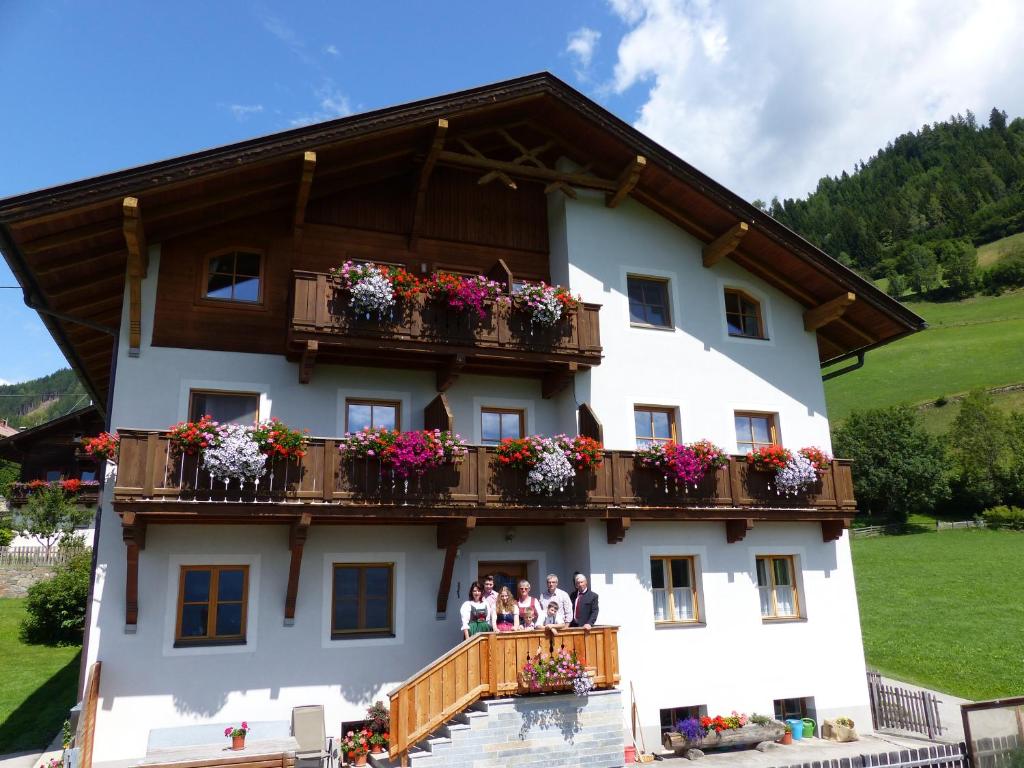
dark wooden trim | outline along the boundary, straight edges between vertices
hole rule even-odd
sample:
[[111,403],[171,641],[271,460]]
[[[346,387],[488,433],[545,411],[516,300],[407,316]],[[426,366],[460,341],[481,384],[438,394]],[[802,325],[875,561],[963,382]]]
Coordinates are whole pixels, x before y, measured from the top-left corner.
[[429,180],[437,161],[438,156],[443,148],[448,125],[448,120],[438,117],[430,146],[423,164],[418,175],[413,202],[413,211],[408,243],[409,250],[415,251],[422,222]]
[[303,513],[299,520],[292,524],[289,529],[289,539],[290,561],[285,603],[284,617],[286,625],[294,622],[301,565],[304,547],[312,520],[311,513]]
[[741,240],[747,233],[750,225],[744,221],[740,221],[704,247],[702,253],[703,266],[709,268],[713,266],[736,250]]
[[293,241],[297,250],[301,245],[307,205],[316,169],[317,157],[316,153],[311,151],[304,151],[293,219]]
[[621,543],[624,539],[632,521],[630,517],[622,517],[618,518],[610,518],[606,520],[607,543],[611,545]]
[[465,366],[466,360],[465,354],[461,353],[457,353],[439,367],[436,377],[436,388],[439,393],[444,393],[458,380],[459,374]]
[[606,194],[606,207],[615,208],[631,192],[638,182],[642,173],[646,167],[647,161],[645,157],[637,155],[633,161],[622,171],[616,183],[616,188],[612,194]]
[[132,631],[137,624],[139,611],[138,574],[139,554],[145,547],[146,520],[138,516],[133,512],[126,512],[122,517],[122,535],[126,548],[125,618],[126,628]]
[[543,399],[549,399],[558,394],[570,385],[580,368],[578,362],[569,362],[558,366],[544,375],[541,390]]
[[593,410],[588,403],[584,402],[578,408],[578,431],[581,436],[589,437],[603,444],[603,426]]
[[450,407],[447,400],[446,394],[440,392],[424,409],[424,429],[431,430],[454,431],[454,418]]
[[459,521],[442,523],[437,526],[437,547],[446,551],[437,595],[436,612],[439,617],[446,614],[449,595],[458,548],[467,541],[470,531],[476,527],[476,517],[468,516]]
[[850,523],[850,519],[844,518],[843,519],[827,520],[822,520],[821,525],[823,542],[827,543],[838,540],[842,537],[844,531],[849,528]]
[[741,519],[728,519],[725,521],[726,529],[726,538],[728,543],[732,544],[743,540],[749,530],[753,529],[754,523],[754,518],[745,518]]

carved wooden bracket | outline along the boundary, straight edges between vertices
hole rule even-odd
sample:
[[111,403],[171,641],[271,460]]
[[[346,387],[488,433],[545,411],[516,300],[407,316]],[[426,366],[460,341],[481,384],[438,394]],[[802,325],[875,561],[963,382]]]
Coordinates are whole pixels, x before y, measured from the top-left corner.
[[136,197],[125,197],[122,204],[123,218],[123,232],[128,252],[128,264],[127,275],[129,287],[129,355],[135,357],[140,354],[141,342],[141,282],[148,274],[148,251],[139,201]]
[[610,545],[620,543],[624,540],[626,533],[631,526],[631,517],[622,517],[620,518],[610,518],[606,520],[607,540]]
[[296,249],[301,245],[305,220],[306,209],[314,176],[317,159],[316,153],[307,150],[304,154],[297,195],[293,221],[294,244]]
[[303,551],[311,522],[311,513],[303,513],[298,520],[290,526],[289,533],[290,564],[285,603],[284,618],[286,625],[291,625],[294,621],[297,600],[297,596]]
[[318,352],[319,342],[315,340],[307,340],[299,365],[299,382],[307,385],[310,381]]
[[468,516],[460,520],[438,524],[437,529],[437,545],[439,549],[445,549],[445,557],[437,595],[436,610],[437,614],[442,616],[447,612],[448,595],[450,590],[455,561],[458,548],[466,542],[470,531],[474,529],[476,524],[476,517]]
[[435,166],[440,152],[443,148],[448,126],[448,121],[440,117],[437,121],[433,138],[425,160],[417,179],[414,197],[412,222],[408,242],[409,250],[415,250],[422,222],[426,195],[430,177]]
[[545,374],[542,381],[542,398],[548,399],[556,395],[566,388],[572,381],[579,369],[577,362],[569,362]]
[[713,241],[705,246],[702,253],[703,266],[710,268],[736,250],[741,240],[748,233],[749,225],[745,222],[739,222]]
[[424,409],[424,429],[431,430],[437,429],[443,431],[454,431],[454,419],[445,394],[440,392]]
[[804,311],[804,326],[806,331],[813,331],[839,318],[856,299],[856,295],[850,291],[811,309]]
[[122,519],[122,535],[126,548],[125,620],[126,629],[132,632],[137,624],[139,610],[138,581],[138,572],[139,554],[145,547],[146,522],[138,518],[135,512],[124,512]]
[[460,353],[453,356],[438,369],[436,381],[437,391],[442,393],[448,390],[459,378],[459,374],[465,365],[466,359],[464,354]]
[[638,182],[642,173],[646,166],[647,162],[645,157],[638,155],[633,162],[622,171],[616,184],[616,188],[613,193],[606,195],[606,206],[610,208],[615,208],[631,192]]
[[753,528],[754,524],[754,520],[749,518],[744,519],[730,519],[725,521],[726,527],[726,537],[728,543],[735,543],[743,540],[749,530]]
[[821,521],[822,536],[823,542],[827,543],[838,540],[842,537],[844,530],[848,529],[850,524],[850,519],[842,519],[838,520],[825,520]]

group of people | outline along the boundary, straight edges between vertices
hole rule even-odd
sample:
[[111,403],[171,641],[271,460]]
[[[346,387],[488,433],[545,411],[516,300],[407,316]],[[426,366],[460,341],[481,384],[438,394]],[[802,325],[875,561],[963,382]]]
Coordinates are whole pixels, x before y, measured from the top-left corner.
[[482,586],[477,580],[470,585],[467,599],[461,606],[462,632],[464,640],[480,632],[510,632],[543,628],[553,633],[567,627],[581,627],[589,630],[597,621],[599,607],[597,594],[590,590],[586,576],[578,572],[574,577],[575,589],[571,595],[560,589],[558,575],[548,574],[546,578],[547,590],[535,598],[531,593],[531,584],[525,579],[518,582],[516,596],[507,585],[496,591],[494,575],[489,574],[484,577]]

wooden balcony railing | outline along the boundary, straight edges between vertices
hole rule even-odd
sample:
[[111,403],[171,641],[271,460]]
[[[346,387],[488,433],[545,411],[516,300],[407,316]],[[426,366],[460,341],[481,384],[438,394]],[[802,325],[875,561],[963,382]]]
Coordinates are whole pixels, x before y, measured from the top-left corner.
[[[99,487],[85,487],[74,493],[68,492],[68,496],[79,505],[89,507],[97,505],[99,501]],[[12,508],[20,508],[26,504],[35,491],[19,484],[12,485],[6,498]]]
[[549,330],[531,326],[525,314],[493,301],[487,302],[487,315],[479,321],[466,312],[449,309],[445,303],[421,294],[399,302],[390,318],[381,320],[356,314],[347,305],[347,298],[330,274],[294,271],[293,308],[288,331],[289,356],[301,360],[300,378],[307,381],[316,360],[358,362],[379,365],[390,362],[439,369],[439,381],[459,372],[499,372],[535,375],[563,372],[600,364],[599,305],[585,304]]
[[851,517],[855,506],[850,461],[834,460],[809,492],[796,496],[780,495],[772,489],[769,476],[751,469],[743,456],[730,457],[729,465],[717,469],[695,488],[667,481],[660,473],[637,464],[634,451],[605,451],[601,466],[577,476],[570,487],[549,497],[528,492],[525,472],[497,465],[493,447],[471,447],[462,462],[436,469],[423,476],[403,480],[374,459],[342,459],[335,440],[311,438],[306,455],[298,460],[271,459],[265,477],[241,487],[213,480],[196,457],[176,452],[166,432],[122,430],[114,499],[118,503],[155,503],[192,502],[315,504],[324,508],[315,512],[356,517],[382,517],[384,508],[392,508],[397,518],[407,514],[402,509],[430,510],[440,517],[447,508],[453,516],[464,516],[468,512],[490,518],[509,516],[509,510],[579,510],[579,517],[600,516],[609,509],[648,509],[646,516],[670,519],[681,510],[696,510],[690,517],[713,519],[746,515],[715,514],[714,509],[776,509],[808,513],[770,515],[778,519],[825,519]]
[[520,673],[526,662],[540,651],[546,654],[563,648],[583,661],[596,689],[611,688],[619,682],[617,627],[599,627],[591,629],[565,629],[552,636],[542,630],[507,633],[483,633],[472,637],[426,667],[390,693],[390,739],[389,756],[393,759],[403,754],[449,720],[481,699],[529,691],[520,681]]

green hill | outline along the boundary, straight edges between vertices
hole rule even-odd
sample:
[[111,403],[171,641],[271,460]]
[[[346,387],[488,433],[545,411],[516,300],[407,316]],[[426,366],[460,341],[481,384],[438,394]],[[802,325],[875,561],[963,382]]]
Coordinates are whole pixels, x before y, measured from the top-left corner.
[[89,396],[73,371],[69,368],[64,368],[46,376],[24,382],[0,386],[0,419],[6,418],[12,426],[22,429],[37,425],[65,414],[90,402]]
[[1024,252],[1024,232],[1005,237],[990,243],[979,246],[977,252],[978,266],[983,269],[993,266],[1011,252],[1017,250]]

